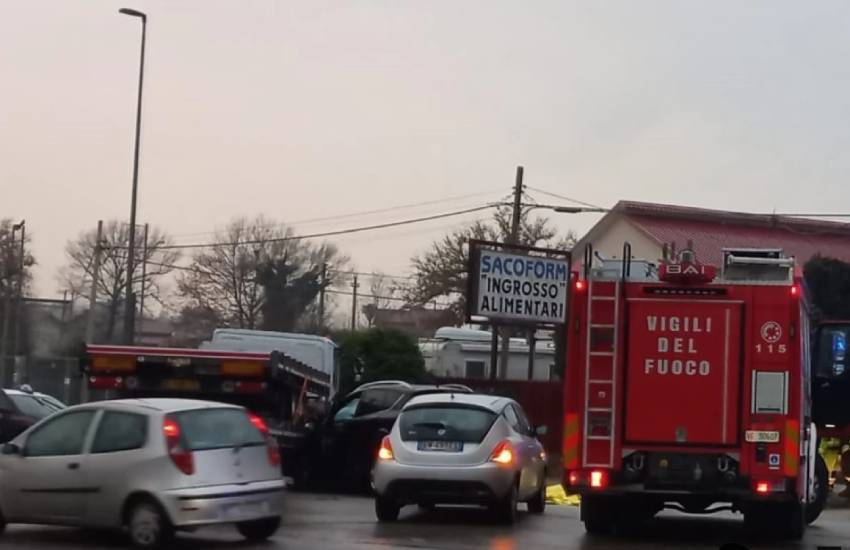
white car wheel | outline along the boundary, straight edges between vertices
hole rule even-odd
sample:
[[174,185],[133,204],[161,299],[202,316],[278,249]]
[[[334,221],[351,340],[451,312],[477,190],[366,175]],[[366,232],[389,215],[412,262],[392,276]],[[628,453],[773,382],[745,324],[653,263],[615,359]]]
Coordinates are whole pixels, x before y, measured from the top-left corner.
[[131,541],[137,548],[157,548],[170,537],[171,529],[166,519],[158,507],[149,501],[141,501],[133,507],[129,515],[128,528]]

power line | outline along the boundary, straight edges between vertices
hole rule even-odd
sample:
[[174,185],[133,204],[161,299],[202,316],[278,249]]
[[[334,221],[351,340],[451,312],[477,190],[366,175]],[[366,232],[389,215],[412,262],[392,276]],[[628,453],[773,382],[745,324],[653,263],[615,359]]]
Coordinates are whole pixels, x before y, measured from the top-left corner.
[[[385,296],[369,294],[365,294],[358,292],[356,296],[364,298],[380,299],[392,301],[398,301],[408,303],[412,303],[403,298],[392,296]],[[326,289],[327,293],[342,295],[352,296],[354,292],[331,289]],[[448,307],[452,304],[443,302],[428,302],[428,306],[434,304],[438,306]],[[421,303],[416,305],[422,305]]]
[[600,209],[603,209],[603,207],[576,199],[562,195],[554,193],[538,188],[526,185],[526,189],[527,188],[551,197],[557,198],[571,202],[588,207]]
[[[304,235],[230,242],[214,243],[179,244],[159,246],[157,250],[206,248],[224,246],[230,246],[251,245],[326,237],[381,229],[424,222],[471,213],[493,208],[494,204],[485,205],[428,216],[352,228]],[[112,248],[127,248],[123,246],[118,247],[116,246]]]
[[[165,267],[185,271],[201,272],[205,274],[205,271],[191,266],[181,266],[173,264],[167,264],[148,260],[148,264],[161,267]],[[409,302],[408,300],[400,297],[358,293],[359,297],[388,300],[392,301]],[[335,294],[352,296],[354,292],[347,292],[326,287],[325,292]],[[362,275],[365,276],[372,276],[375,274],[350,271],[338,271],[338,273]],[[452,304],[439,302],[428,302],[440,306],[447,307]],[[412,277],[396,277],[400,279],[415,279]]]
[[[357,212],[316,218],[305,219],[282,223],[276,223],[265,225],[260,227],[265,229],[285,226],[289,227],[327,221],[332,221],[388,212],[405,209],[421,207],[490,195],[501,189],[490,189],[492,190],[478,192],[432,200],[410,203],[388,207]],[[173,235],[175,238],[192,236],[215,235],[215,231],[188,233]]]
[[338,270],[330,269],[327,271],[345,275],[357,275],[363,277],[379,278],[383,277],[388,279],[407,280],[416,280],[416,277],[412,276],[391,275],[380,272],[364,272],[344,270]]

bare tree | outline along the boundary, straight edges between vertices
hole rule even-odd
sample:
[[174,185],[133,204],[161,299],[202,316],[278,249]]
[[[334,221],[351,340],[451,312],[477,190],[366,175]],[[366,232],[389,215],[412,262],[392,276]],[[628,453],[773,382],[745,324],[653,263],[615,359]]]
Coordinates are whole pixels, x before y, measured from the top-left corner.
[[[108,310],[104,338],[110,342],[115,335],[118,316],[125,299],[125,285],[127,273],[127,245],[129,238],[129,225],[117,220],[110,220],[104,223],[101,244],[101,255],[97,291],[99,301],[106,303]],[[179,251],[165,248],[173,243],[172,238],[159,228],[152,227],[149,232],[147,249],[137,246],[133,275],[133,284],[139,299],[143,287],[147,304],[163,302],[163,277],[175,270],[174,263],[179,259]],[[93,261],[96,248],[96,230],[90,230],[82,233],[65,246],[69,264],[60,271],[59,277],[63,287],[74,295],[89,295],[93,275]],[[141,227],[136,227],[136,242],[140,243],[143,239]]]
[[[408,287],[404,297],[412,303],[423,305],[431,302],[440,297],[451,301],[451,309],[459,323],[465,314],[468,264],[468,242],[473,239],[506,242],[510,233],[511,211],[507,207],[497,208],[490,222],[478,221],[464,228],[456,230],[433,242],[426,251],[413,257],[412,262],[416,282]],[[576,240],[574,233],[570,232],[561,238],[557,238],[557,229],[553,227],[549,219],[541,216],[531,216],[530,209],[524,209],[520,220],[519,243],[523,245],[549,247],[559,249],[570,249]]]
[[313,245],[307,241],[297,239],[291,229],[260,216],[253,219],[242,217],[233,220],[217,232],[214,240],[218,243],[194,255],[191,267],[182,274],[178,284],[181,294],[190,305],[213,313],[225,324],[241,328],[292,329],[320,289],[319,279],[322,262],[328,263],[328,285],[332,279],[335,268],[346,261],[332,244]]
[[397,297],[400,297],[402,290],[402,286],[398,284],[397,280],[381,272],[375,271],[371,273],[369,289],[371,302],[366,304],[362,308],[362,312],[367,321],[369,327],[373,327],[378,310],[389,308],[394,302],[398,302]]

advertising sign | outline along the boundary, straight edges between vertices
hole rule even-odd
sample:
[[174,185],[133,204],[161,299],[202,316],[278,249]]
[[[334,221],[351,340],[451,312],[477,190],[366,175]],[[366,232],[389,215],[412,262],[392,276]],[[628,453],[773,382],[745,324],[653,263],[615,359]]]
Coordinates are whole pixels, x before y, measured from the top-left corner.
[[483,316],[491,320],[527,323],[557,324],[565,322],[570,271],[569,260],[565,257],[556,258],[530,255],[520,252],[482,248],[475,249],[472,263],[470,305],[470,315]]

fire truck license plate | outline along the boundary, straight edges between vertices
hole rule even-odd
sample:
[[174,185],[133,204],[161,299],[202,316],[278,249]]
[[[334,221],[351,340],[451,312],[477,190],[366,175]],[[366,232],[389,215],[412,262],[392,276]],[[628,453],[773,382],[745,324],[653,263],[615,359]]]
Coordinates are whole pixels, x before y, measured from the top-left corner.
[[747,430],[745,433],[745,438],[747,442],[758,443],[774,443],[779,442],[780,435],[778,431]]

